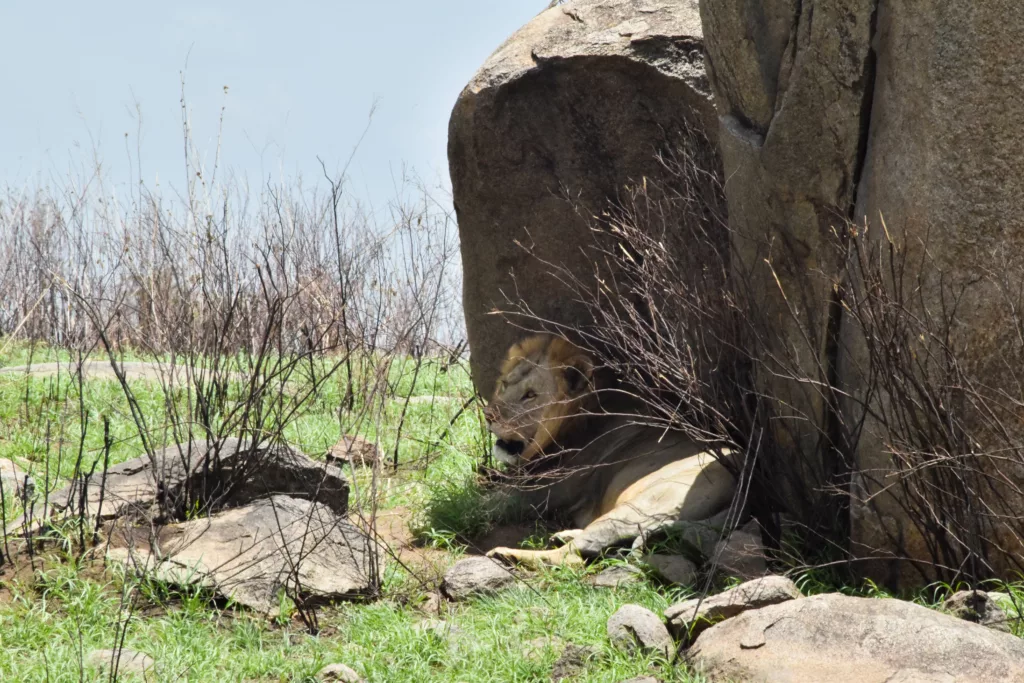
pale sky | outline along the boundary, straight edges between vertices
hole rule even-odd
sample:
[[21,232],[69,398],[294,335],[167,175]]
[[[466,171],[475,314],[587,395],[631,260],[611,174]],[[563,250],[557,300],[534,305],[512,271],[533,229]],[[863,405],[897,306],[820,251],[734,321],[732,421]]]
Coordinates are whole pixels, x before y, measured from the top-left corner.
[[125,133],[134,158],[138,124],[136,102],[142,111],[141,158],[144,181],[181,186],[183,175],[179,72],[184,71],[196,145],[212,157],[221,107],[226,104],[222,156],[225,165],[252,183],[301,174],[307,182],[321,179],[318,154],[333,172],[341,169],[366,125],[372,105],[378,103],[372,125],[349,170],[352,191],[377,204],[391,196],[392,179],[408,166],[430,184],[447,183],[446,146],[448,116],[459,92],[482,62],[502,41],[546,6],[548,0],[353,0],[317,1],[215,0],[140,1],[0,0],[0,98],[0,188],[60,184],[99,157],[106,175],[115,183],[128,182],[131,176]]

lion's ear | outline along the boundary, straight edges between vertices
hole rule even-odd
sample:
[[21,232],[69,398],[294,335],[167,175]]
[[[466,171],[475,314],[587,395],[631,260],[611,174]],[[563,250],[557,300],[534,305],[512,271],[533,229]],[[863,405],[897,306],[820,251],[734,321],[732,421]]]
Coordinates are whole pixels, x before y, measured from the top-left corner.
[[566,382],[567,391],[571,395],[575,396],[583,393],[591,387],[593,375],[593,362],[591,358],[584,354],[578,354],[565,361],[562,369]]

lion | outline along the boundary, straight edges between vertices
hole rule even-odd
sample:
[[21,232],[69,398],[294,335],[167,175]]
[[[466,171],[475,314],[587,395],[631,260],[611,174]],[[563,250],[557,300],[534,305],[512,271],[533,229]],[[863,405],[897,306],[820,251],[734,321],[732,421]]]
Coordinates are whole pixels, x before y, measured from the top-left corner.
[[576,528],[555,534],[554,539],[565,544],[549,550],[527,550],[502,547],[491,550],[487,555],[534,568],[546,565],[580,564],[614,546],[647,538],[651,534],[682,523],[710,520],[722,521],[734,497],[736,482],[724,461],[732,455],[726,449],[715,451],[678,433],[640,423],[636,416],[604,408],[592,358],[571,342],[552,334],[533,335],[512,346],[503,362],[493,397],[484,410],[489,429],[496,438],[492,455],[533,485],[518,485],[515,494],[540,512],[570,517]]

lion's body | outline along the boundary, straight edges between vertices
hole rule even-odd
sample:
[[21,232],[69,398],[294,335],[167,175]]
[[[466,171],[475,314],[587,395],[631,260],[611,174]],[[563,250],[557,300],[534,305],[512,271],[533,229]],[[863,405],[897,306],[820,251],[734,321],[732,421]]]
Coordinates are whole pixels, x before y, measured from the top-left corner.
[[733,477],[719,459],[728,455],[727,451],[713,454],[704,446],[673,432],[639,424],[635,417],[610,415],[599,408],[590,360],[575,347],[559,338],[540,336],[528,338],[511,349],[502,370],[495,396],[487,410],[491,429],[499,438],[496,453],[505,463],[517,458],[527,471],[517,493],[539,512],[570,518],[577,528],[561,535],[572,540],[561,548],[544,552],[498,548],[492,553],[527,564],[559,563],[597,554],[609,547],[635,539],[654,529],[684,520],[701,521],[713,516],[731,504],[735,486]]

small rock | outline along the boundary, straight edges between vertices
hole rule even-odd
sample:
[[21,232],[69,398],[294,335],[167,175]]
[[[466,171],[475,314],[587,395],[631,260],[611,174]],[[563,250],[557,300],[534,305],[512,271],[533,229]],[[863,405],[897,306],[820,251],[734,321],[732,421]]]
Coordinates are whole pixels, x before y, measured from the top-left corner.
[[597,650],[592,647],[578,645],[570,643],[565,648],[558,660],[553,664],[551,679],[553,683],[570,680],[584,671],[588,662],[597,656]]
[[674,651],[674,641],[660,618],[648,609],[637,605],[624,605],[611,616],[607,623],[608,637],[617,648],[629,652],[637,651],[658,653],[667,658],[671,657]]
[[91,668],[111,671],[115,664],[118,674],[144,674],[155,665],[154,660],[146,654],[127,649],[116,650],[103,649],[92,651],[86,659],[86,665]]
[[790,579],[779,576],[768,576],[747,582],[714,596],[709,596],[703,599],[696,598],[685,600],[666,609],[664,613],[669,623],[669,627],[678,638],[688,633],[690,638],[694,638],[701,632],[716,622],[735,616],[746,611],[780,603],[801,597],[800,591]]
[[452,636],[456,636],[463,632],[461,628],[449,622],[433,619],[429,619],[417,623],[414,628],[417,632],[444,640],[448,639]]
[[325,682],[362,683],[363,679],[352,669],[344,664],[336,663],[324,667],[316,675],[318,681]]
[[20,499],[27,499],[33,496],[35,488],[34,480],[23,472],[13,461],[0,458],[0,483],[3,487],[3,496],[5,500]]
[[532,606],[523,611],[518,612],[512,616],[514,623],[519,624],[527,623],[532,620],[542,622],[552,615],[550,610],[544,607],[538,606]]
[[1006,613],[990,595],[983,591],[966,590],[955,593],[942,603],[942,609],[958,618],[1002,631],[1009,632],[1010,630]]
[[524,644],[522,653],[524,658],[535,661],[541,660],[547,653],[554,652],[561,654],[565,647],[565,641],[557,636],[544,636],[528,641]]
[[429,619],[416,624],[414,628],[418,633],[441,643],[447,643],[449,652],[453,653],[460,649],[462,629],[458,626],[449,622],[433,619]]
[[493,594],[515,582],[515,575],[504,565],[490,558],[484,557],[472,557],[459,561],[446,572],[440,589],[450,600],[457,601],[478,595]]
[[644,558],[645,563],[652,568],[659,578],[669,583],[681,585],[692,585],[697,578],[698,572],[696,565],[684,556],[678,555],[649,555]]
[[416,605],[416,609],[427,614],[438,615],[440,614],[443,601],[442,596],[437,592],[432,592],[425,597],[425,599]]
[[329,450],[326,457],[328,463],[336,465],[347,464],[353,467],[374,467],[380,460],[380,450],[376,444],[358,436],[351,436],[345,435],[333,446]]
[[616,565],[605,569],[597,574],[588,578],[588,583],[594,587],[609,588],[617,588],[621,586],[638,583],[642,580],[643,574],[639,568],[629,565]]
[[1008,593],[995,591],[987,591],[988,597],[1007,615],[1009,622],[1016,622],[1022,619],[1021,609],[1024,605]]
[[712,557],[719,571],[729,575],[747,579],[751,579],[763,576],[767,573],[767,562],[759,528],[757,522],[753,520],[742,528],[731,533],[728,538],[720,541],[716,544]]

